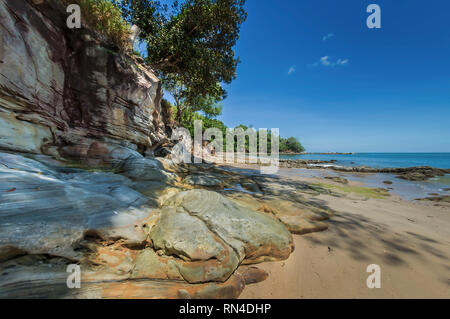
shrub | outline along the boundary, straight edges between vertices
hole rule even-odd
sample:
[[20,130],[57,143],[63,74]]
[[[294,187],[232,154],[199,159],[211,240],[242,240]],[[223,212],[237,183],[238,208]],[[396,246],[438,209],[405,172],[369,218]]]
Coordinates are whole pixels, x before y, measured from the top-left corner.
[[77,4],[80,6],[82,18],[82,22],[88,27],[98,32],[104,36],[120,49],[126,51],[130,51],[132,48],[129,39],[131,32],[131,28],[128,22],[123,19],[122,16],[121,10],[108,0],[64,0],[66,5],[73,4]]

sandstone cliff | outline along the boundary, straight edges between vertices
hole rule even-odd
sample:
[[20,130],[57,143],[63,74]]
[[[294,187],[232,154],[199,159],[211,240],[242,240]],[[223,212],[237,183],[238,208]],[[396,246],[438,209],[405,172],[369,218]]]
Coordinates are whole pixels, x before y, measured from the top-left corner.
[[[168,158],[151,157],[154,150],[167,139],[168,121],[161,107],[161,84],[152,72],[103,42],[89,30],[68,30],[65,26],[65,13],[57,6],[58,1],[47,0],[38,6],[27,0],[1,0],[0,5],[0,23],[4,47],[0,70],[0,298],[237,298],[246,285],[266,279],[267,273],[245,265],[288,258],[294,247],[291,233],[301,234],[327,229],[324,221],[334,214],[314,197],[328,190],[308,184],[282,181],[278,178],[240,174],[209,165],[178,165]],[[68,271],[72,265],[80,268],[80,287],[76,289],[67,285]]]
[[119,53],[91,31],[84,28],[71,30],[66,27],[66,14],[58,1],[45,1],[37,5],[30,0],[6,0],[0,2],[0,22],[3,41],[3,57],[0,66],[0,149],[15,151],[45,154],[70,158],[85,158],[107,160],[122,152],[122,146],[142,154],[152,152],[166,137],[166,129],[160,102],[162,95],[160,81],[150,70],[137,63],[127,55]]

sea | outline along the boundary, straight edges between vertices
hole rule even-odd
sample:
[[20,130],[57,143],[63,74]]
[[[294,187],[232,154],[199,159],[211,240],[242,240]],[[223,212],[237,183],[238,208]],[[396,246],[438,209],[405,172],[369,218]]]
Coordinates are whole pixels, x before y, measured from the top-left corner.
[[[396,178],[394,174],[387,174],[381,173],[364,175],[339,172],[328,170],[288,169],[290,170],[285,170],[285,174],[309,177],[337,176],[341,176],[353,181],[361,182],[369,187],[379,187],[388,188],[391,192],[409,200],[433,196],[437,196],[450,195],[450,175],[440,176],[424,181],[408,181]],[[403,167],[430,166],[436,168],[450,168],[450,153],[355,153],[350,155],[330,154],[279,155],[281,159],[300,159],[323,160],[337,160],[334,165],[347,166],[366,166],[376,168]],[[382,182],[391,181],[393,185],[387,185]]]
[[429,166],[436,168],[450,168],[450,153],[355,153],[350,155],[330,154],[315,154],[293,155],[280,155],[280,159],[300,159],[323,160],[337,160],[336,165],[347,166],[366,166],[375,168],[402,167]]

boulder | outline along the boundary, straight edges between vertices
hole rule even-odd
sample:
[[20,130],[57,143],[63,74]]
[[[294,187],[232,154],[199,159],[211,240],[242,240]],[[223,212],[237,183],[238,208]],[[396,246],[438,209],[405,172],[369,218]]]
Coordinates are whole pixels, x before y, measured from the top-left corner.
[[167,172],[161,162],[157,160],[152,158],[136,157],[132,157],[123,162],[118,172],[134,180],[149,181],[155,181],[167,183],[174,183],[177,181],[177,177],[175,174]]
[[237,254],[240,261],[245,259],[245,263],[253,263],[268,260],[282,260],[287,259],[293,248],[292,237],[284,225],[274,218],[268,215],[257,212],[241,206],[236,203],[217,193],[205,190],[193,190],[182,192],[169,199],[163,206],[180,208],[190,215],[198,219],[207,226],[207,228],[221,239],[224,243],[232,248]]
[[17,155],[0,153],[0,259],[10,258],[13,254],[46,254],[64,257],[73,260],[79,260],[81,255],[76,249],[79,242],[89,233],[94,234],[104,239],[121,238],[127,244],[139,244],[146,240],[146,234],[138,227],[143,219],[148,218],[152,213],[152,207],[148,205],[148,198],[129,187],[133,182],[124,176],[106,172],[78,172],[68,173],[49,168],[37,161]]
[[160,219],[150,234],[154,249],[163,251],[165,255],[179,257],[182,261],[178,261],[178,268],[182,278],[191,283],[214,281],[219,281],[223,282],[227,280],[238,266],[241,261],[235,251],[218,236],[214,233],[210,231],[204,222],[197,218],[192,216],[182,209],[168,206],[162,209]]

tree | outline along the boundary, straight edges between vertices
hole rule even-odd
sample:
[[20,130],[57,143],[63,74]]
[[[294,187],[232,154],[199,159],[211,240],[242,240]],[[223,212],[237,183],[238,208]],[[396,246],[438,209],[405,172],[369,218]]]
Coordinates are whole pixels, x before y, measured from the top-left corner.
[[160,1],[144,0],[112,0],[115,6],[121,9],[122,15],[128,22],[136,25],[140,28],[141,34],[141,38],[145,38],[151,34],[156,33],[162,23],[164,23],[164,17],[163,13],[167,10],[167,6],[161,5]]
[[202,97],[204,96],[198,96],[193,100],[188,102],[190,103],[186,109],[188,117],[188,122],[190,125],[193,121],[193,115],[199,112],[203,114],[206,118],[210,119],[214,119],[222,113],[222,105],[218,103],[215,97],[209,96]]
[[301,144],[295,137],[290,137],[287,139],[281,138],[280,141],[280,152],[289,152],[300,153],[305,151],[304,147]]
[[175,116],[175,120],[178,124],[182,124],[183,113],[186,106],[185,100],[187,95],[188,90],[186,86],[181,81],[180,77],[172,74],[173,75],[162,76],[161,79],[163,84],[163,88],[171,94],[174,100],[176,109]]
[[177,123],[182,126],[187,127],[193,123],[194,115],[199,112],[208,118],[214,118],[220,115],[222,111],[222,105],[218,103],[220,102],[216,97],[208,95],[206,96],[196,95],[194,91],[182,83],[179,77],[174,75],[170,75],[168,76],[163,76],[162,79],[164,89],[170,93],[174,99],[176,112],[174,116]]
[[143,0],[113,0],[122,9],[124,18],[141,29],[141,35],[147,42],[148,62],[153,68],[166,77],[177,77],[176,82],[189,89],[189,94],[204,97],[209,96],[219,100],[226,97],[226,92],[218,83],[229,83],[236,78],[236,70],[239,60],[235,55],[233,48],[238,40],[240,27],[248,15],[244,9],[245,0],[193,0],[175,1],[171,7],[161,5],[159,1]]

